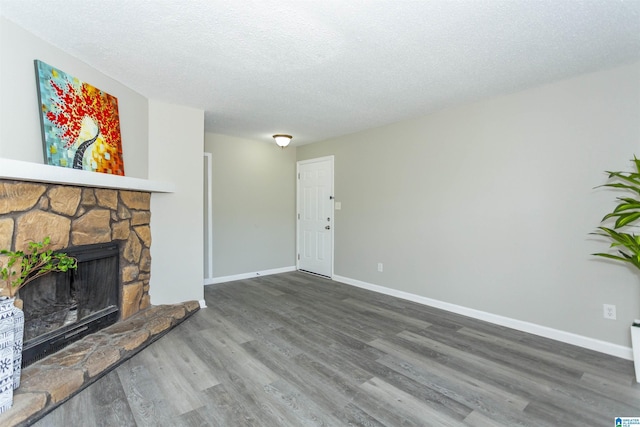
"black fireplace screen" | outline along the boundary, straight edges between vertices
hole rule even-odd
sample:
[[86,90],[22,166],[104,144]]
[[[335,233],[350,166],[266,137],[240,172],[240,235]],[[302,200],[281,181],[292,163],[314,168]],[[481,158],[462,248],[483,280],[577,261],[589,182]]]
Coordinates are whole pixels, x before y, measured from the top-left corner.
[[78,270],[62,273],[54,273],[43,277],[33,282],[19,291],[20,298],[24,301],[25,327],[23,354],[23,367],[49,354],[86,335],[113,323],[117,320],[119,311],[119,248],[117,243],[105,243],[68,248],[63,251],[78,260]]

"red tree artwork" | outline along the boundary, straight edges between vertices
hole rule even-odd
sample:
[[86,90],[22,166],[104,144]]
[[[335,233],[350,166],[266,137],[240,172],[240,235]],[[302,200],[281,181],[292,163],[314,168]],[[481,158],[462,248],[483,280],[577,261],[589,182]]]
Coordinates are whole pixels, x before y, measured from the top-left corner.
[[[117,99],[91,85],[73,78],[37,60],[39,77],[44,136],[47,155],[54,164],[69,167],[67,159],[72,159],[71,167],[79,169],[87,169],[113,174],[124,175],[124,171],[121,152],[121,141]],[[59,149],[65,155],[57,155]]]

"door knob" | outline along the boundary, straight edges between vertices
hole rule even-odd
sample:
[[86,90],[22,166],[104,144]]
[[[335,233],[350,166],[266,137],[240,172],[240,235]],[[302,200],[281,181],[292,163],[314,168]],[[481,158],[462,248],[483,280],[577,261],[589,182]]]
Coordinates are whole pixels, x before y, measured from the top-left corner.
[[324,229],[330,230],[330,226],[328,225],[324,227],[326,228]]

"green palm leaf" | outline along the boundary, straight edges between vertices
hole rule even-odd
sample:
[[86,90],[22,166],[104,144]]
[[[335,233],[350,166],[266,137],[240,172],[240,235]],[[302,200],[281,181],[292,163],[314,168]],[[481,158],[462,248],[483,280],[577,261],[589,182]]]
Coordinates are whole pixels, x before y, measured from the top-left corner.
[[640,174],[627,172],[619,172],[605,171],[609,174],[609,178],[618,178],[629,183],[632,185],[640,186]]
[[607,187],[625,189],[631,190],[639,194],[640,194],[640,188],[638,187],[625,184],[621,183],[612,183],[608,184],[604,184],[598,187]]
[[619,232],[607,227],[599,227],[597,228],[603,232],[596,232],[592,234],[594,234],[609,237],[616,243],[623,245],[623,246],[635,248],[640,253],[640,244],[636,241],[636,236],[626,233]]
[[630,212],[632,213],[628,213],[618,216],[620,217],[616,220],[615,227],[616,229],[620,228],[632,223],[640,218],[640,212]]
[[636,200],[637,199],[625,198],[619,198],[618,197],[619,203],[614,210],[614,212],[620,212],[628,210],[636,209],[640,209],[640,201]]
[[637,172],[639,172],[640,174],[640,161],[634,154],[634,160],[633,160],[635,164]]
[[591,255],[598,256],[612,259],[626,262],[630,262],[628,258],[626,258],[619,256],[607,253],[594,253]]

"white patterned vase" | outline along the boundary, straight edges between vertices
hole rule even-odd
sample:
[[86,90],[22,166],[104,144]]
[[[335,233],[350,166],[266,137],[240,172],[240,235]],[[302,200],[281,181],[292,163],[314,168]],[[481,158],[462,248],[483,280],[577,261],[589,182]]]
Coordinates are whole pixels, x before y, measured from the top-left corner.
[[14,311],[13,298],[4,297],[0,297],[0,414],[11,408],[13,401],[13,371],[14,341]]
[[17,389],[20,385],[22,354],[24,330],[24,321],[25,319],[23,309],[13,306],[14,330],[14,341],[13,364],[13,390]]

